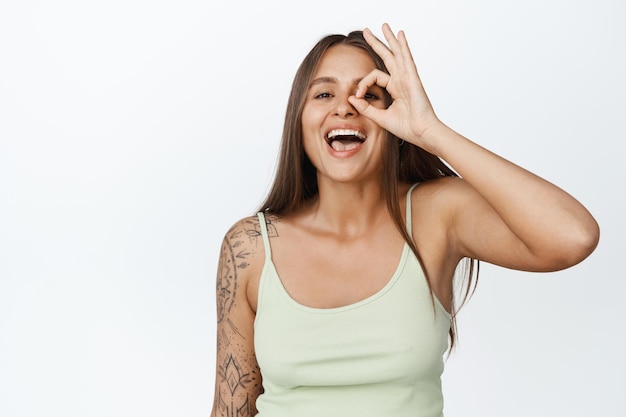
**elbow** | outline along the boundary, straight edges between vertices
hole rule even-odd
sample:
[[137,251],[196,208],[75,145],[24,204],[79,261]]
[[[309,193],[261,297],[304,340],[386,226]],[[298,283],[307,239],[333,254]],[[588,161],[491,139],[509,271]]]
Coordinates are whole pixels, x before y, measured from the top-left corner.
[[557,248],[553,251],[554,257],[552,257],[551,270],[560,270],[568,268],[580,263],[593,253],[599,243],[600,235],[599,225],[592,217],[587,223],[572,228],[560,239],[560,243]]
[[580,233],[580,236],[577,240],[577,245],[579,257],[577,264],[586,258],[595,250],[599,243],[600,237],[600,229],[598,223],[592,218],[591,218],[588,225],[585,227],[584,231]]

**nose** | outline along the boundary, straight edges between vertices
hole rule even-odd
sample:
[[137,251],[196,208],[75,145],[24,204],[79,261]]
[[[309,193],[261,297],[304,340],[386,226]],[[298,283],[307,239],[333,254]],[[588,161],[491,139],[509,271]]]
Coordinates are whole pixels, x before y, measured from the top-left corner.
[[337,100],[333,110],[333,114],[339,117],[345,118],[353,116],[357,114],[356,110],[348,100],[348,95],[343,95],[341,96],[337,96],[336,100]]

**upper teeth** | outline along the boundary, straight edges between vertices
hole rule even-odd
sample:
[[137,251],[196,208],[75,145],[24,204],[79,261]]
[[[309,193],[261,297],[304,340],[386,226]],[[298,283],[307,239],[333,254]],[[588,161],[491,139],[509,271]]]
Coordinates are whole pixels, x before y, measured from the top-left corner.
[[364,140],[366,139],[366,135],[361,132],[355,130],[347,129],[337,129],[330,131],[327,138],[331,139],[338,136],[355,136],[360,139]]

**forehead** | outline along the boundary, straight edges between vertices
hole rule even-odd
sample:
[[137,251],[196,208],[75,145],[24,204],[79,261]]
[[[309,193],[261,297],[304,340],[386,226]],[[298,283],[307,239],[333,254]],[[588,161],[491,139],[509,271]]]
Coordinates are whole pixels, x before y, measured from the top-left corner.
[[320,60],[316,69],[314,78],[320,76],[335,76],[343,74],[356,74],[361,77],[375,69],[375,64],[373,60],[367,52],[361,48],[343,44],[339,44],[331,47],[326,51]]

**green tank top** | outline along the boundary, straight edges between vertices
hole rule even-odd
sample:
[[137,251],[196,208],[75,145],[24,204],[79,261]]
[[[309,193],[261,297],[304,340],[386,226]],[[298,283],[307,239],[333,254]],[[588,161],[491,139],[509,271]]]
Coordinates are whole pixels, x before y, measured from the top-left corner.
[[[401,258],[395,272],[384,287],[373,295],[356,303],[336,308],[312,308],[296,302],[285,290],[271,258],[271,250],[263,213],[258,213],[266,256],[259,287],[254,340],[256,355],[261,370],[264,391],[257,400],[258,417],[365,417],[369,416],[418,417],[443,417],[443,400],[441,386],[441,375],[443,371],[443,356],[447,348],[450,316],[430,290],[419,262],[406,243],[403,248]],[[414,185],[407,196],[407,230],[411,232],[411,203],[410,194]]]

